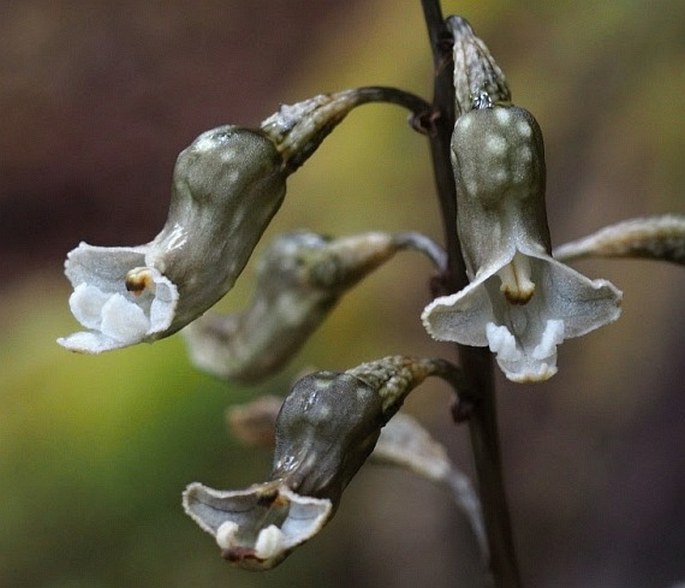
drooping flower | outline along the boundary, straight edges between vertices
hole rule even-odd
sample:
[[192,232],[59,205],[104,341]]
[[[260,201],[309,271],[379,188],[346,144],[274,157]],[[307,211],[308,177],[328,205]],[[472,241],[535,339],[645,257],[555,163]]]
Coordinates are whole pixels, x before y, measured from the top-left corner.
[[439,266],[444,265],[444,252],[428,238],[418,233],[397,233],[371,232],[334,239],[307,230],[279,235],[268,247],[258,264],[255,292],[249,306],[242,312],[225,316],[209,313],[190,324],[183,332],[191,359],[197,367],[221,378],[244,381],[257,381],[272,374],[294,356],[315,329],[320,325],[344,294],[367,275],[401,250],[409,248],[419,250],[426,254]]
[[530,113],[518,107],[495,106],[471,111],[458,118],[452,137],[452,159],[457,187],[458,230],[470,284],[457,293],[437,298],[425,308],[422,317],[425,328],[434,338],[474,346],[487,346],[497,354],[497,362],[508,378],[516,382],[543,381],[556,373],[557,346],[566,339],[583,335],[619,318],[621,293],[607,280],[591,280],[552,258],[545,206],[545,168],[542,135],[537,123]]
[[281,159],[273,143],[258,132],[231,126],[224,126],[201,134],[189,147],[180,153],[175,166],[170,207],[165,226],[152,242],[138,247],[96,247],[82,243],[68,255],[64,271],[75,289],[69,301],[72,313],[87,330],[58,340],[60,344],[75,351],[97,353],[163,337],[176,332],[210,307],[228,291],[244,267],[256,243],[284,198],[286,174],[281,169]]
[[171,201],[167,220],[161,232],[149,244],[132,247],[97,247],[82,243],[68,254],[64,272],[75,288],[70,300],[71,312],[87,330],[59,339],[60,344],[74,351],[96,353],[166,337],[200,316],[229,290],[242,270],[267,225],[282,203],[287,177],[303,164],[335,127],[357,106],[372,102],[391,102],[410,108],[416,117],[430,110],[430,105],[414,95],[390,88],[366,87],[317,96],[290,106],[283,106],[256,130],[227,125],[203,133],[178,156],[174,172]]
[[[488,560],[489,552],[479,498],[467,475],[451,460],[445,447],[428,432],[420,422],[407,413],[399,412],[381,429],[380,435],[367,463],[390,465],[407,470],[449,490],[455,503],[470,523],[475,539],[478,543],[484,562]],[[250,447],[273,447],[275,443],[275,423],[284,399],[276,396],[266,395],[242,404],[232,405],[226,412],[226,422],[233,437]]]
[[233,564],[250,569],[268,569],[278,564],[297,547],[315,535],[335,513],[345,488],[374,449],[382,428],[399,409],[409,392],[430,376],[442,377],[458,388],[462,385],[463,377],[457,367],[442,359],[422,359],[394,356],[363,364],[345,372],[316,372],[299,380],[286,397],[276,419],[273,468],[268,481],[237,491],[216,490],[197,483],[190,484],[183,495],[184,510],[204,530],[213,535],[222,551],[222,556]]

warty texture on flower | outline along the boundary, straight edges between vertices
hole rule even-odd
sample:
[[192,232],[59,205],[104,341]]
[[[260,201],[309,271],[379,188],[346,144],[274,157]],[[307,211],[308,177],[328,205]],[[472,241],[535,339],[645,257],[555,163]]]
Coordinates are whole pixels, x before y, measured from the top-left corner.
[[435,338],[472,346],[488,346],[497,356],[497,361],[507,378],[516,382],[544,381],[556,373],[557,346],[566,339],[583,335],[618,318],[622,294],[607,280],[591,280],[552,258],[545,204],[545,166],[542,133],[531,113],[519,107],[493,106],[470,111],[458,118],[452,137],[452,160],[457,188],[458,230],[470,284],[457,293],[437,298],[425,308],[422,317],[425,328]]
[[216,490],[197,483],[190,484],[183,495],[183,504],[187,514],[204,530],[214,536],[225,559],[238,566],[250,569],[268,569],[278,564],[294,549],[315,535],[333,515],[339,505],[343,491],[374,449],[382,428],[399,409],[409,392],[430,376],[442,377],[455,385],[461,383],[461,372],[446,360],[393,356],[360,365],[345,372],[319,371],[299,379],[285,398],[276,420],[273,468],[268,481],[237,491]]
[[168,336],[192,321],[214,304],[232,287],[267,225],[280,206],[284,197],[286,174],[282,169],[282,162],[274,144],[260,132],[232,126],[224,126],[203,133],[178,156],[173,176],[172,194],[167,220],[161,232],[149,244],[132,247],[97,247],[82,243],[68,254],[64,272],[74,287],[69,306],[76,318],[87,330],[57,340],[62,346],[75,351],[98,353]]

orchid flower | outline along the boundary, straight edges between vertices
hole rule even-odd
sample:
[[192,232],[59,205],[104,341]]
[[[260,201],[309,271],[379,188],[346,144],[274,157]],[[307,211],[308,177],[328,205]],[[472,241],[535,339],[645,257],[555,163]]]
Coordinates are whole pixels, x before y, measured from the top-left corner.
[[149,244],[133,247],[97,247],[82,243],[68,255],[64,271],[74,287],[69,306],[76,319],[88,330],[57,340],[60,344],[74,351],[97,353],[163,337],[175,332],[204,312],[228,291],[243,268],[263,231],[283,200],[286,175],[281,168],[282,161],[273,143],[258,132],[231,126],[224,126],[201,134],[189,147],[180,153],[174,171],[171,202],[167,220],[161,232]]
[[284,199],[287,177],[303,164],[335,127],[357,106],[374,102],[388,102],[404,106],[418,116],[430,110],[430,105],[415,95],[391,88],[365,87],[313,97],[293,105],[284,105],[254,130],[227,125],[203,133],[179,155],[174,170],[171,201],[167,220],[161,232],[149,244],[130,247],[97,247],[82,243],[68,254],[64,272],[75,289],[69,300],[72,314],[87,330],[58,339],[58,343],[74,351],[97,353],[157,339],[171,335],[198,317],[225,295],[242,271],[259,239]]
[[286,397],[276,419],[273,469],[267,481],[242,490],[232,491],[215,490],[198,483],[189,484],[182,497],[186,513],[204,530],[214,537],[225,559],[238,566],[250,569],[269,569],[278,564],[296,548],[314,536],[330,520],[339,505],[343,491],[374,449],[383,427],[398,411],[409,392],[430,376],[438,376],[451,383],[458,390],[467,390],[460,370],[443,359],[420,359],[401,356],[394,356],[363,364],[344,372],[321,371],[306,376],[297,382]]
[[[399,412],[382,428],[373,452],[369,457],[369,463],[395,466],[411,472],[447,489],[450,493],[454,502],[468,520],[485,562],[489,560],[489,551],[479,498],[467,475],[451,460],[445,447],[429,433],[419,421],[407,413]],[[226,422],[232,436],[251,447],[273,447],[275,443],[275,423],[284,399],[273,395],[264,395],[243,404],[233,405],[226,410]]]
[[437,298],[425,308],[422,317],[425,328],[435,338],[472,346],[488,346],[497,356],[497,361],[507,378],[516,382],[544,381],[556,373],[557,346],[566,339],[583,335],[618,318],[622,294],[607,280],[591,280],[552,258],[545,206],[545,167],[542,134],[533,116],[519,107],[491,106],[469,111],[457,119],[452,138],[452,159],[457,187],[458,230],[470,284],[457,293]]
[[445,252],[425,235],[412,232],[394,234],[379,232],[371,232],[334,239],[309,231],[299,231],[278,236],[265,251],[257,266],[256,288],[251,303],[243,312],[229,315],[208,313],[192,323],[182,331],[193,363],[204,371],[225,379],[254,382],[273,374],[295,355],[316,328],[322,323],[345,293],[379,266],[403,249],[414,249],[427,255],[440,270],[445,266]]

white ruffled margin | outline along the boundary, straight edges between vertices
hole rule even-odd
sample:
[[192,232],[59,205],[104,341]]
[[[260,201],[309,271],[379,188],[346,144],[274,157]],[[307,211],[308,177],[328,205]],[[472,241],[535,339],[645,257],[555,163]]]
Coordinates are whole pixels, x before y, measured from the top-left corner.
[[[69,299],[70,311],[86,330],[56,340],[59,344],[72,351],[95,354],[157,339],[169,329],[173,322],[179,297],[177,287],[157,269],[147,265],[146,261],[149,245],[134,247],[100,247],[81,242],[78,247],[69,252],[65,265],[65,274],[75,289]],[[136,268],[147,270],[150,284],[142,293],[130,293],[126,288],[126,276],[129,271]]]
[[531,248],[518,248],[519,253],[527,257],[536,291],[526,304],[512,304],[500,290],[500,279],[496,274],[514,259],[517,250],[486,269],[480,271],[473,282],[457,293],[436,298],[422,312],[422,321],[429,334],[436,339],[456,342],[464,345],[489,347],[497,356],[497,362],[507,378],[515,382],[523,383],[547,380],[557,372],[557,346],[566,339],[580,336],[616,320],[620,315],[621,292],[605,279],[592,280],[549,256]]

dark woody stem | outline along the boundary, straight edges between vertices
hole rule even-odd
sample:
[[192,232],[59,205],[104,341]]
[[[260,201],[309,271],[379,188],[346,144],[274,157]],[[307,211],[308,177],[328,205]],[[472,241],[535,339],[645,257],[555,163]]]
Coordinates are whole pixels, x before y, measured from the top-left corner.
[[431,105],[424,99],[414,94],[394,87],[378,86],[369,86],[367,87],[361,87],[356,90],[358,95],[359,104],[371,102],[381,102],[390,103],[404,107],[411,112],[413,117],[419,118],[431,113]]
[[[505,492],[499,444],[491,353],[486,349],[458,345],[458,350],[462,371],[474,392],[475,400],[468,410],[468,420],[480,495],[491,558],[491,570],[496,588],[518,588],[522,586],[515,553],[510,519]],[[428,131],[435,179],[442,215],[449,269],[433,286],[434,294],[439,295],[458,291],[468,283],[456,230],[456,191],[450,159],[450,141],[455,119],[452,54],[450,33],[446,26],[438,0],[421,0],[424,16],[428,29],[434,64],[434,92],[432,126]]]

